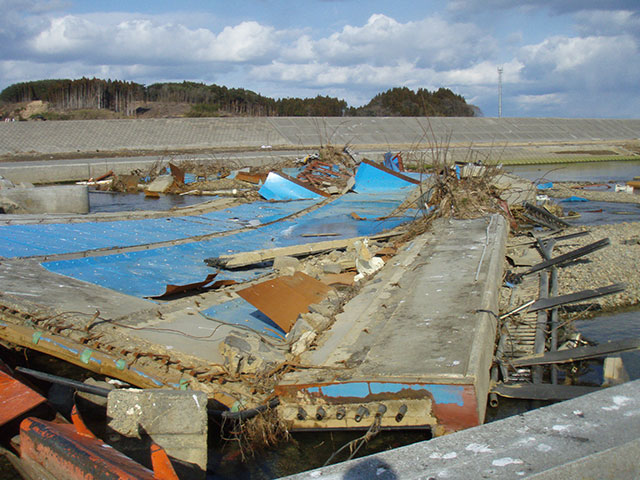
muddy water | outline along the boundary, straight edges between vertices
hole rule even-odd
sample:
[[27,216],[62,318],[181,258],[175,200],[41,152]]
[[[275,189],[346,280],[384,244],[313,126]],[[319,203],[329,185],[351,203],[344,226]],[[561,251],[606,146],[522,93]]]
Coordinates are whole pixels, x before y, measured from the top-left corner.
[[[636,307],[624,311],[599,315],[590,319],[577,321],[575,325],[576,331],[580,332],[586,339],[598,343],[636,337],[640,337],[640,307]],[[620,354],[630,380],[640,379],[640,351],[636,351],[626,352]],[[595,385],[602,383],[602,362],[591,362],[585,372],[580,378],[581,383]]]
[[114,192],[89,191],[90,213],[111,212],[140,211],[142,210],[165,211],[175,207],[183,207],[198,204],[212,199],[212,197],[206,197],[190,195],[162,195],[158,198],[145,197],[144,193],[133,193],[133,194]]
[[640,160],[636,161],[604,162],[593,162],[562,164],[535,165],[509,166],[505,167],[505,171],[515,174],[533,181],[548,182],[582,182],[605,183],[623,183],[632,179],[636,176],[640,176]]

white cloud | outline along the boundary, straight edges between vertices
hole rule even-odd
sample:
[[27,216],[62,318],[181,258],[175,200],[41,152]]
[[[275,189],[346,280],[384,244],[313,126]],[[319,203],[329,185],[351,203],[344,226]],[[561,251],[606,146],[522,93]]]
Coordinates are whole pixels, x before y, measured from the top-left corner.
[[[484,11],[482,18],[467,15],[469,22],[454,21],[438,14],[403,22],[389,14],[372,13],[364,23],[341,25],[337,31],[327,31],[293,21],[296,29],[278,29],[261,21],[244,21],[228,24],[212,12],[194,15],[187,12],[144,14],[115,12],[62,15],[56,9],[63,5],[61,1],[0,0],[0,6],[8,8],[6,16],[0,16],[0,87],[19,81],[47,78],[93,76],[149,83],[188,80],[254,89],[265,95],[282,96],[307,95],[338,95],[356,106],[366,102],[375,94],[395,86],[435,89],[446,86],[495,115],[498,64],[503,66],[505,112],[514,115],[532,114],[560,115],[588,108],[607,114],[615,105],[632,116],[640,115],[629,110],[631,103],[615,99],[636,97],[640,75],[639,43],[640,23],[636,9],[613,8],[608,11],[593,10],[593,2],[584,4],[592,10],[580,11],[575,1],[566,19],[574,23],[537,42],[526,45],[530,31],[539,25],[527,25],[527,17],[520,15],[510,31],[500,30],[501,45],[482,19],[495,14],[496,21],[513,18],[522,7],[553,6],[551,0],[528,0],[513,10],[507,0],[489,0],[496,11]],[[480,4],[475,0],[460,0],[449,5],[467,8],[466,14]],[[607,97],[607,106],[597,103]],[[498,17],[507,9],[507,17]]]
[[47,29],[39,33],[30,43],[31,50],[37,57],[42,58],[83,61],[89,64],[148,62],[154,64],[205,62],[224,62],[237,63],[260,59],[274,49],[277,44],[273,28],[254,22],[243,22],[235,26],[227,26],[218,34],[203,28],[191,29],[181,25],[169,23],[159,24],[149,19],[137,19],[126,21],[113,25],[97,23],[82,17],[70,15],[52,19]]
[[626,35],[611,37],[598,36],[588,37],[552,37],[538,44],[525,47],[521,50],[519,58],[525,66],[522,72],[524,80],[541,84],[555,83],[558,89],[582,89],[595,90],[623,85],[638,78],[640,71],[640,61],[638,55],[638,46],[633,37]]
[[419,65],[428,65],[435,68],[450,68],[463,67],[472,63],[481,55],[490,55],[496,48],[494,40],[473,24],[449,23],[437,16],[401,23],[390,17],[380,14],[375,14],[370,16],[366,24],[362,26],[345,26],[342,31],[334,33],[315,42],[313,50],[315,57],[336,64],[348,64],[365,62],[377,66],[405,62],[413,62]]

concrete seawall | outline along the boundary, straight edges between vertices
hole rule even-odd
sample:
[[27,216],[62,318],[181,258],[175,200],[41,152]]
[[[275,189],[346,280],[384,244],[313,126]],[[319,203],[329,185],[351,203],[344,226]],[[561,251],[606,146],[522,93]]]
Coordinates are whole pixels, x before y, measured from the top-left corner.
[[229,118],[59,121],[41,122],[16,122],[0,124],[0,155],[12,155],[32,152],[45,154],[108,151],[130,151],[134,156],[136,150],[158,151],[192,148],[259,148],[263,146],[280,147],[313,147],[330,143],[337,145],[351,145],[357,148],[376,146],[389,147],[409,147],[435,140],[457,145],[547,142],[598,142],[616,140],[636,140],[640,138],[640,120],[615,119],[500,118],[389,117],[264,117],[260,118]]

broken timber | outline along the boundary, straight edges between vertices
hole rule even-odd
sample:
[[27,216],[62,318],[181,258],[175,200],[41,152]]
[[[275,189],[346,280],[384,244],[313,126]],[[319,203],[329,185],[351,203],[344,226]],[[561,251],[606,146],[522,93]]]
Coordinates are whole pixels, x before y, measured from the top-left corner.
[[317,242],[277,248],[219,256],[205,259],[206,264],[213,267],[229,269],[235,269],[254,265],[273,260],[278,257],[285,256],[301,257],[326,252],[333,250],[346,248],[353,245],[357,240],[372,239],[384,239],[400,235],[405,232],[402,229],[390,232],[366,237],[359,237],[328,241]]

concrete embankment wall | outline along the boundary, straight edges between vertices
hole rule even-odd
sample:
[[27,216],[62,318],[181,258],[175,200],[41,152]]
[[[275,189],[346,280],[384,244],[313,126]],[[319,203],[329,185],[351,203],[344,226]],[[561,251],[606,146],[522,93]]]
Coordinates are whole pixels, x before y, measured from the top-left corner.
[[387,117],[264,117],[260,118],[202,118],[25,122],[0,123],[0,155],[24,154],[31,152],[46,154],[111,151],[130,151],[134,157],[137,150],[156,151],[181,149],[287,147],[313,147],[330,143],[337,145],[348,144],[358,148],[371,147],[389,148],[417,146],[432,143],[458,145],[493,144],[497,147],[506,143],[575,142],[599,142],[636,140],[640,138],[640,120],[626,119],[494,118]]

